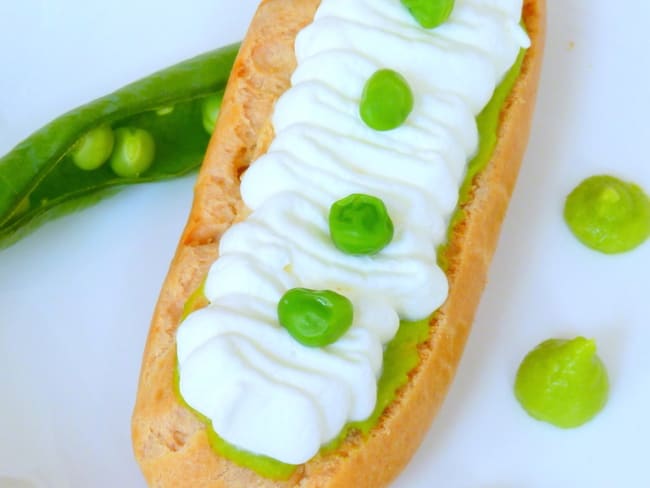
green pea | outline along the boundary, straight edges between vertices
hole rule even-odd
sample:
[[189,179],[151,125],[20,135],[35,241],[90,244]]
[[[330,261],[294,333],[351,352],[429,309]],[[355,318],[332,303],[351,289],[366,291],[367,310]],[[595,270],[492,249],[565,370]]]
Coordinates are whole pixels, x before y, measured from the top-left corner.
[[355,255],[372,255],[377,253],[390,243],[394,234],[394,228],[393,223],[382,200],[374,196],[363,194],[352,194],[332,204],[329,216],[330,235],[335,246],[345,253]]
[[137,177],[148,169],[152,164],[155,154],[155,143],[153,138],[150,133],[142,129],[131,127],[124,127],[115,130],[115,148],[110,163],[111,167],[116,174],[122,177]]
[[526,355],[517,372],[514,388],[516,397],[524,409],[534,418],[562,428],[572,428],[580,426],[591,419],[603,409],[607,401],[609,389],[609,381],[605,366],[596,353],[596,345],[594,341],[580,336],[570,340],[558,339],[551,339],[543,342]]
[[278,318],[280,323],[289,333],[292,337],[305,346],[314,347],[323,347],[333,343],[346,333],[353,321],[353,306],[349,299],[344,296],[330,290],[313,290],[302,288],[295,288],[285,292],[278,305]]
[[444,23],[449,17],[454,7],[454,0],[401,0],[401,2],[409,11],[421,26],[428,29],[434,28]]
[[103,165],[109,158],[112,152],[114,145],[114,135],[112,130],[108,125],[104,125],[95,128],[89,131],[82,136],[75,145],[71,153],[73,162],[81,169],[89,171],[96,169]]
[[383,69],[374,73],[366,83],[362,94],[360,106],[360,115],[363,121],[370,127],[379,131],[392,130],[402,125],[407,119],[413,108],[413,97],[411,89],[407,81],[398,72],[388,69]]
[[220,109],[223,97],[223,93],[219,93],[219,94],[208,97],[202,102],[202,120],[203,126],[207,133],[211,135],[214,131],[217,119]]

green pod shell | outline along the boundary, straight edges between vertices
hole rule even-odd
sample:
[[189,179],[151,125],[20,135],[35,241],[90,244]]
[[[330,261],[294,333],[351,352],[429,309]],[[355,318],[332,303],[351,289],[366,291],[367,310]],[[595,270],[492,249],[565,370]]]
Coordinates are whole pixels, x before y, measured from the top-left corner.
[[[0,248],[10,245],[44,221],[64,214],[99,200],[110,189],[123,185],[174,178],[192,171],[200,165],[209,140],[203,126],[202,106],[205,99],[223,91],[240,45],[234,44],[198,56],[153,74],[63,115],[34,133],[0,159]],[[156,156],[149,169],[139,176],[120,177],[107,164],[93,171],[82,170],[74,164],[72,153],[77,141],[92,129],[105,125],[116,128],[128,126],[143,129],[152,135],[156,146]],[[160,114],[160,108],[165,108],[165,115]]]

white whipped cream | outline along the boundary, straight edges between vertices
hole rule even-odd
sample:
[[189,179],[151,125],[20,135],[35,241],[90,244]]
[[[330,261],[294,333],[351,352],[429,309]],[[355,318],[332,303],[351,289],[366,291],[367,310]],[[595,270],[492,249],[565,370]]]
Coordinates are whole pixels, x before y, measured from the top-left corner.
[[[347,422],[367,419],[374,409],[384,345],[394,337],[401,320],[424,319],[443,303],[447,295],[447,279],[436,263],[436,247],[444,241],[468,162],[479,146],[475,117],[490,99],[498,83],[516,59],[520,47],[528,47],[528,38],[520,26],[522,0],[457,0],[449,21],[434,30],[422,29],[398,0],[322,0],[313,22],[298,34],[295,45],[298,64],[292,78],[292,86],[277,102],[272,120],[276,136],[267,153],[258,159],[245,174],[241,186],[242,198],[253,214],[223,234],[219,257],[209,272],[204,290],[211,305],[190,315],[179,327],[177,338],[181,393],[187,403],[210,419],[216,432],[225,440],[245,450],[293,464],[305,463],[327,442],[336,437]],[[340,340],[325,348],[310,348],[297,343],[277,322],[277,302],[286,291],[295,287],[334,290],[348,297],[354,305],[354,324]],[[330,241],[327,218],[331,203],[352,193],[366,193],[383,199],[396,228],[393,241],[375,257],[348,256],[336,249]],[[362,88],[373,73],[380,68],[392,68],[407,79],[414,93],[414,108],[403,127],[379,133],[367,127],[358,116]]]

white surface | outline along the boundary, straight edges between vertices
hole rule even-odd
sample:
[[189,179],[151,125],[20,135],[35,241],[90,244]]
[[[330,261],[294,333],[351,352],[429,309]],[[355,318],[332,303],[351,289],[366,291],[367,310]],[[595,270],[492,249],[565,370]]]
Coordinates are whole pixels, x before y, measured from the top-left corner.
[[[588,250],[575,241],[560,218],[564,196],[584,177],[604,171],[634,180],[650,192],[650,165],[648,161],[650,79],[645,34],[650,4],[636,1],[634,14],[609,1],[568,0],[550,3],[547,54],[533,135],[476,322],[450,395],[414,459],[394,487],[507,488],[650,486],[647,468],[648,408],[650,401],[650,358],[646,351],[650,336],[650,242],[633,252],[612,258]],[[47,225],[9,250],[0,251],[0,376],[0,487],[31,485],[11,483],[6,477],[28,479],[37,487],[140,487],[144,485],[130,450],[129,421],[148,321],[190,204],[192,181],[188,179],[131,189],[93,208]],[[115,2],[28,0],[0,3],[0,154],[60,113],[162,67],[242,37],[256,2],[252,0],[229,2],[215,0]],[[522,356],[542,339],[578,335],[594,336],[611,375],[611,401],[591,424],[566,432],[532,420],[521,411],[511,392],[514,373]]]

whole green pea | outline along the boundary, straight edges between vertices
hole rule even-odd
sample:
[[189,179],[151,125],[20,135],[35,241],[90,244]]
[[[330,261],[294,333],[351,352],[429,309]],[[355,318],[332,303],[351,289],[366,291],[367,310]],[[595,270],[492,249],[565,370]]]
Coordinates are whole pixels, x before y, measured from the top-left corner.
[[217,119],[220,109],[223,97],[223,93],[220,93],[206,98],[202,104],[202,120],[203,126],[207,133],[211,135],[214,131]]
[[88,171],[96,169],[103,165],[109,158],[113,150],[115,137],[111,128],[106,125],[102,125],[91,130],[84,134],[76,143],[71,153],[73,162],[81,169]]
[[360,104],[360,115],[363,121],[371,128],[380,131],[392,130],[402,125],[407,119],[413,108],[413,94],[407,81],[398,72],[388,69],[381,69],[371,76],[364,87]]
[[115,147],[110,162],[111,169],[119,176],[124,177],[137,177],[148,169],[153,162],[155,154],[155,142],[151,134],[147,131],[143,129],[131,127],[123,127],[115,130]]
[[401,3],[406,7],[421,26],[428,29],[434,28],[444,23],[449,17],[454,7],[454,0],[401,0]]
[[352,194],[336,202],[330,207],[329,219],[330,236],[335,246],[344,253],[355,255],[372,255],[377,253],[390,243],[394,234],[394,226],[383,201],[376,197],[364,194]]
[[333,343],[346,333],[353,321],[353,306],[349,299],[331,290],[314,290],[303,288],[295,288],[286,292],[279,301],[277,312],[279,321],[292,337],[305,346],[314,347],[323,347]]

